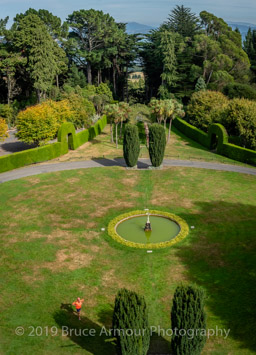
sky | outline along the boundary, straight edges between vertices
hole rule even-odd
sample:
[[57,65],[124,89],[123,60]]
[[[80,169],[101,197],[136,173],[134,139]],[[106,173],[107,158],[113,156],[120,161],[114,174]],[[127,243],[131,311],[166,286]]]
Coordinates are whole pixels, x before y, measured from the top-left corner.
[[194,13],[198,14],[203,10],[210,12],[219,17],[222,17],[225,21],[234,22],[244,22],[256,24],[256,0],[192,0],[188,1],[184,0],[93,0],[28,0],[0,0],[0,18],[10,17],[10,21],[17,13],[25,12],[30,7],[37,9],[46,9],[58,16],[63,20],[75,10],[94,8],[110,14],[119,22],[136,22],[153,26],[157,26],[165,21],[172,8],[176,5],[183,5],[191,8]]

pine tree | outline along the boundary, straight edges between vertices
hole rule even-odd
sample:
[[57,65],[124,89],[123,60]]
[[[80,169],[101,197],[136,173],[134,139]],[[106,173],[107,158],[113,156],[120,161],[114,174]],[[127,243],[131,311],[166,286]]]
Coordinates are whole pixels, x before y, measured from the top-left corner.
[[176,64],[176,60],[174,44],[172,33],[168,32],[169,31],[164,31],[161,35],[161,39],[160,48],[163,58],[163,71],[161,75],[162,83],[160,87],[159,93],[161,94],[161,92],[163,96],[159,98],[165,99],[167,97],[163,97],[167,93],[163,94],[163,93],[167,91],[167,92],[171,90],[172,87],[174,87],[177,80]]
[[169,16],[167,24],[170,29],[174,32],[178,33],[184,37],[192,37],[200,28],[199,20],[195,14],[191,12],[191,8],[184,7],[184,5],[179,6],[178,4],[171,12]]
[[199,77],[195,86],[195,91],[206,91],[207,87],[207,86],[203,78],[204,77]]
[[[179,355],[199,355],[203,349],[206,339],[206,315],[204,311],[204,294],[202,290],[191,286],[182,286],[177,287],[174,295],[173,304],[171,312],[171,319],[173,334],[171,345],[174,354]],[[187,334],[183,334],[185,330]]]
[[153,167],[158,167],[162,164],[164,156],[166,143],[166,140],[164,127],[158,124],[152,124],[149,128],[149,153],[151,162]]
[[116,296],[113,317],[113,335],[117,340],[117,355],[146,355],[149,348],[150,338],[147,306],[144,297],[140,296],[134,292],[126,289],[121,289]]
[[134,167],[137,163],[139,155],[140,149],[140,144],[138,130],[137,126],[129,124],[127,124],[125,128],[123,144],[123,152],[125,161],[128,167]]

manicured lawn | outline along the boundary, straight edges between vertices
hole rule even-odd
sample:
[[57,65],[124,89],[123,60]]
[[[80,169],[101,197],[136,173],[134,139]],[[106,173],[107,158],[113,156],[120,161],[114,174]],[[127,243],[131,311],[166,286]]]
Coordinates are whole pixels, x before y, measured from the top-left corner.
[[[256,256],[255,252],[256,208],[255,177],[234,173],[183,168],[165,169],[161,171],[130,171],[120,168],[96,168],[87,170],[67,171],[31,177],[6,183],[0,185],[1,300],[0,305],[1,318],[0,349],[1,354],[29,355],[34,354],[91,354],[100,355],[116,354],[112,339],[106,336],[89,337],[76,335],[62,336],[60,327],[67,326],[72,329],[95,328],[98,335],[103,326],[110,327],[114,298],[119,288],[124,287],[137,291],[145,296],[150,312],[150,324],[170,329],[170,312],[174,290],[181,282],[194,283],[203,287],[207,293],[206,306],[209,328],[231,328],[229,338],[212,336],[208,339],[203,354],[254,354],[256,349],[255,336],[255,300]],[[106,232],[101,231],[113,217],[130,210],[147,207],[173,212],[185,219],[193,228],[185,240],[168,249],[156,250],[150,255],[145,251],[126,248],[110,240]],[[170,353],[170,338],[155,335],[151,342],[151,353]],[[70,311],[70,304],[79,296],[85,298],[81,323]],[[29,327],[43,327],[43,335],[35,335]],[[25,336],[14,335],[17,326],[24,326]]]
[[[194,141],[181,134],[173,125],[170,142],[166,145],[165,158],[167,159],[171,159],[194,160],[212,162],[217,162],[225,164],[233,164],[246,166],[245,164],[232,160],[220,155],[213,153]],[[65,155],[46,163],[54,163],[58,162],[82,160],[88,160],[94,158],[100,158],[104,157],[112,159],[118,157],[123,157],[122,142],[120,141],[117,150],[116,145],[110,142],[110,126],[107,125],[103,133],[91,141],[86,143],[76,150],[74,151],[70,151]],[[145,158],[149,157],[147,148],[145,146],[141,146],[140,157]]]

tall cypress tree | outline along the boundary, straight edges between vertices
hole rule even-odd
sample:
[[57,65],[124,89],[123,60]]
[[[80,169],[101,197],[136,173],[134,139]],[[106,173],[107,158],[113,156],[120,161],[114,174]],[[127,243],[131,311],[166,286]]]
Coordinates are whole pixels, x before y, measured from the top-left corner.
[[166,140],[164,127],[158,124],[152,124],[149,128],[149,153],[151,162],[154,167],[158,167],[162,164],[164,156],[166,143]]
[[[204,294],[202,290],[191,286],[178,286],[175,291],[171,313],[171,320],[173,333],[171,345],[174,354],[181,355],[199,355],[203,349],[206,339],[205,333],[206,331],[206,315],[204,311]],[[185,330],[187,334],[183,334]]]
[[146,355],[149,349],[150,337],[148,318],[148,311],[144,297],[140,296],[135,292],[124,289],[120,289],[116,297],[113,318],[113,334],[117,339],[117,351],[118,355]]
[[125,128],[123,146],[123,152],[125,161],[128,167],[134,167],[137,163],[139,155],[140,149],[140,144],[138,131],[138,127],[134,125],[128,124],[127,124]]

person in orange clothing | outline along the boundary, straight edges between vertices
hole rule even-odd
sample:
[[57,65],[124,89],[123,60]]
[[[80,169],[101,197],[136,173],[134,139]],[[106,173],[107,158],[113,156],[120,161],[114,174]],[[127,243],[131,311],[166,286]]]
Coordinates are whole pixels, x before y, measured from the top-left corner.
[[81,320],[80,316],[80,312],[81,310],[82,304],[84,301],[84,299],[80,299],[78,296],[77,300],[72,303],[72,306],[73,304],[76,308],[77,313],[79,318],[79,320]]

